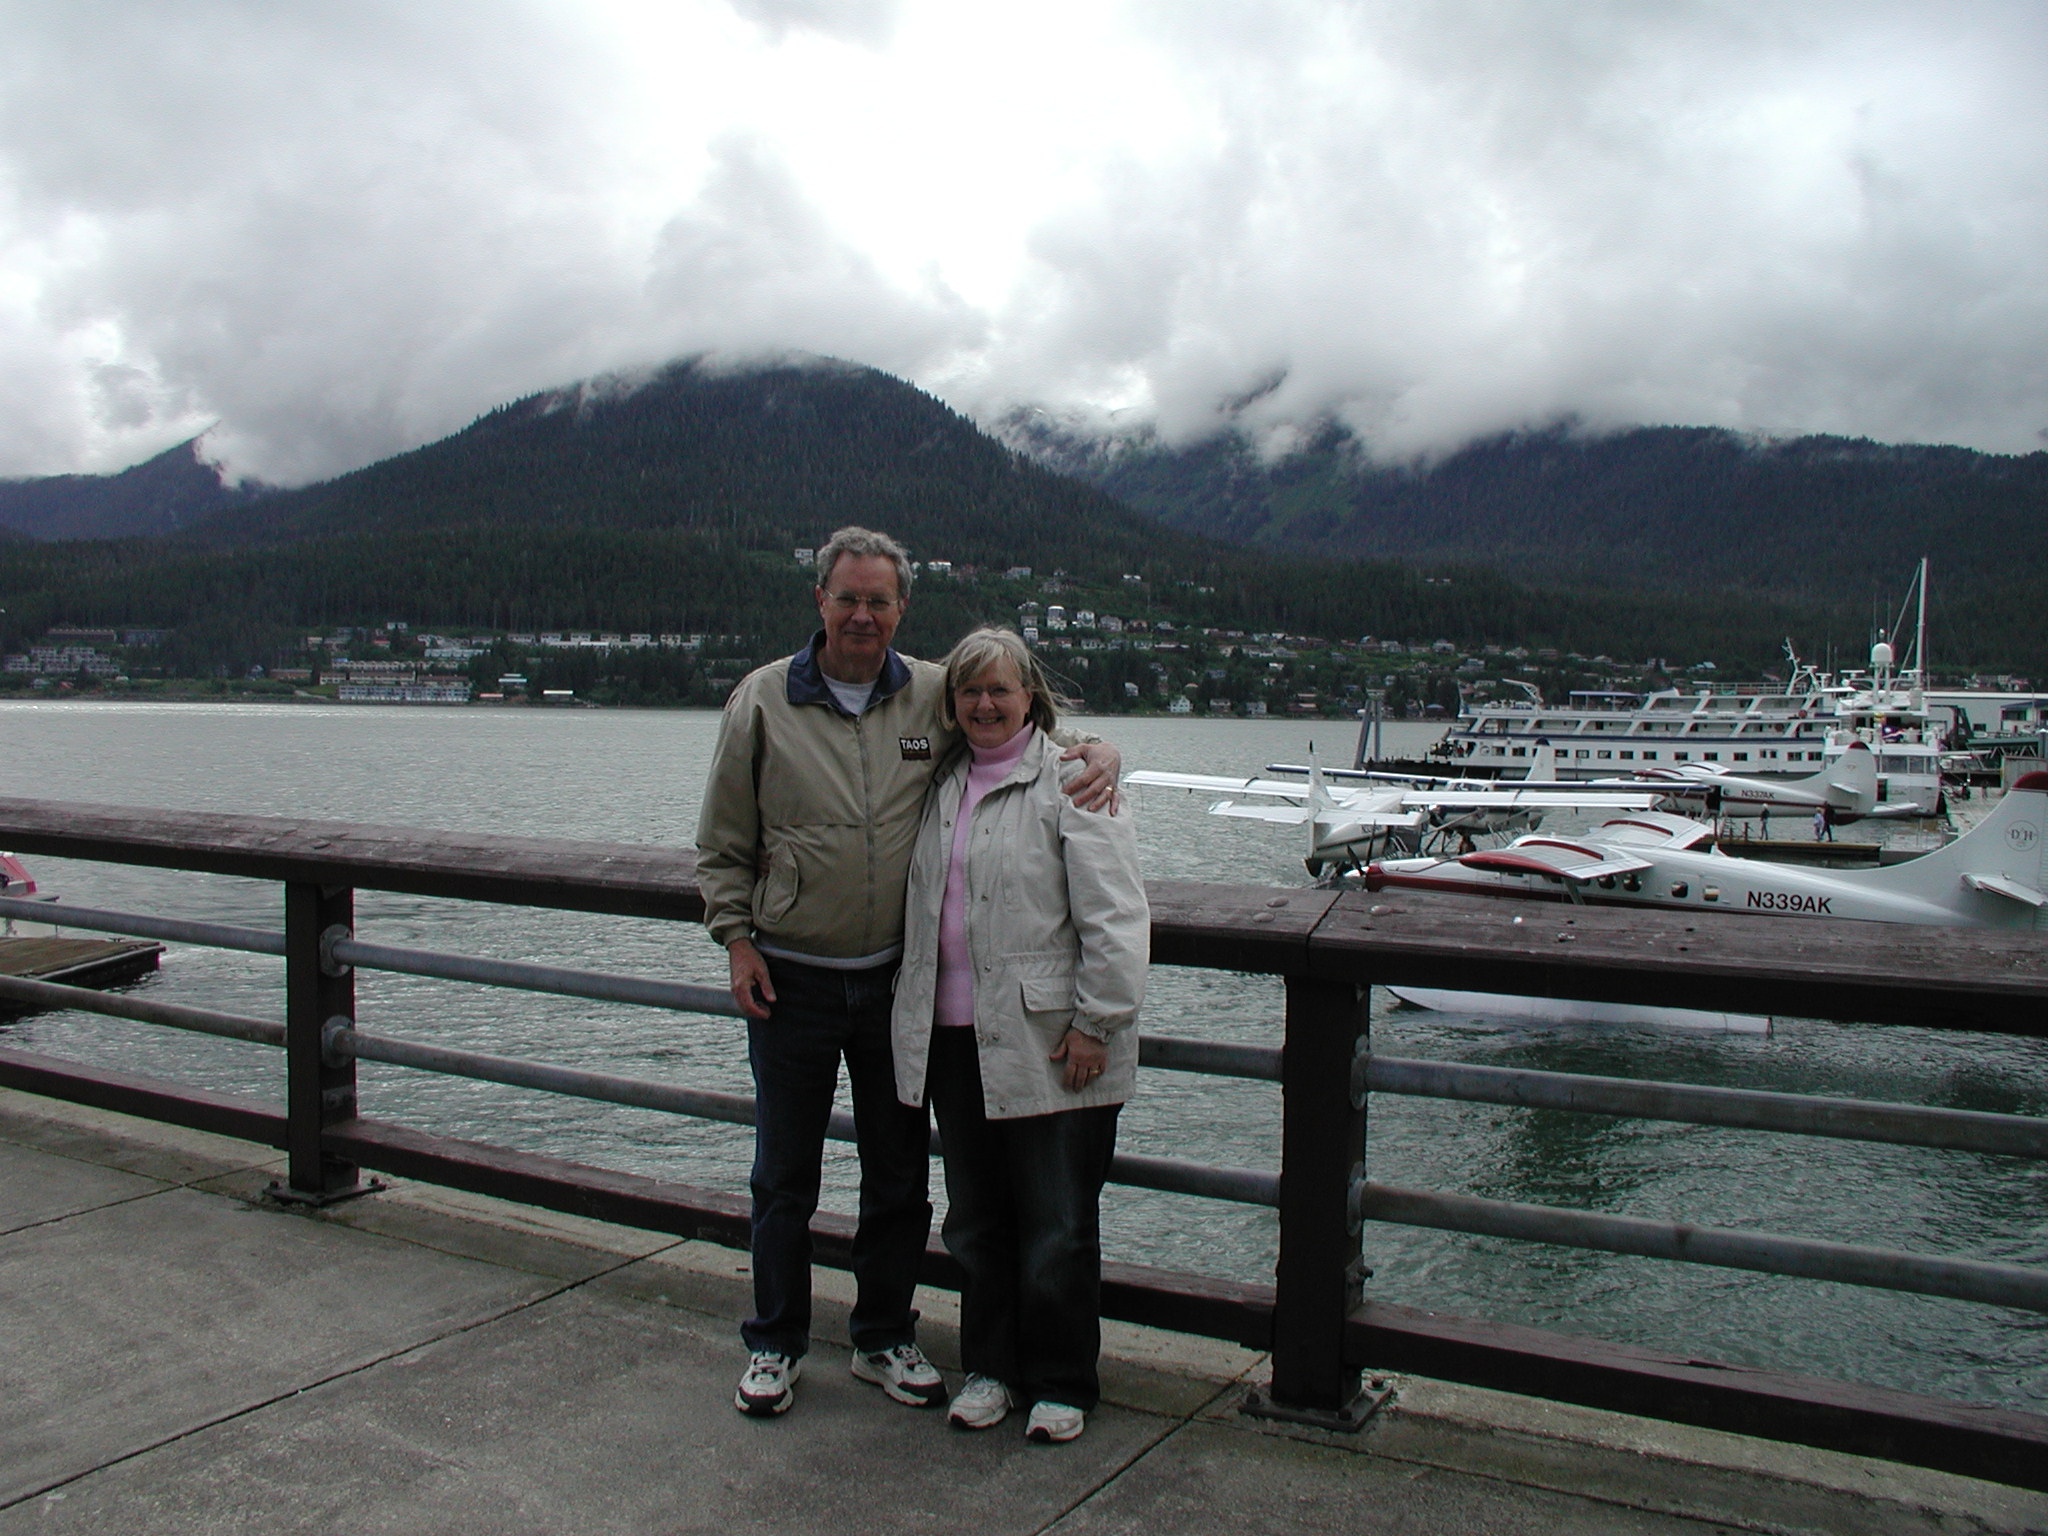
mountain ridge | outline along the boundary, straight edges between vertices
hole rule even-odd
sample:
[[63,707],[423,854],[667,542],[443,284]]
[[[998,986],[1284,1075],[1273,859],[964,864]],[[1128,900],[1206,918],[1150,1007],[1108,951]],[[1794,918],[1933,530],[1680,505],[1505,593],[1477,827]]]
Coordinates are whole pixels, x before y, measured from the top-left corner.
[[1570,583],[1720,584],[1802,598],[1840,592],[1843,578],[1896,586],[1921,555],[1934,551],[1951,581],[2048,574],[2048,452],[2004,457],[1946,445],[1892,445],[1826,436],[1768,437],[1703,427],[1642,427],[1592,434],[1567,423],[1480,439],[1429,463],[1375,463],[1351,433],[1327,421],[1286,454],[1267,458],[1248,433],[1228,431],[1176,447],[1137,434],[1108,439],[1043,418],[1013,416],[1004,425],[1009,441],[1176,527],[1278,552],[1470,563]]
[[[914,649],[940,650],[969,623],[1015,619],[1054,576],[1107,608],[1190,624],[1337,637],[1379,634],[1641,656],[1709,656],[1752,673],[1769,663],[1783,634],[1861,645],[1868,622],[1838,590],[1779,591],[1725,560],[1691,588],[1645,582],[1643,570],[1671,558],[1620,497],[1607,546],[1634,555],[1636,569],[1595,571],[1529,545],[1512,546],[1501,488],[1571,481],[1587,450],[1561,435],[1493,446],[1451,475],[1454,538],[1374,539],[1369,558],[1342,544],[1359,521],[1351,449],[1334,436],[1269,465],[1240,444],[1209,444],[1206,457],[1091,446],[1093,468],[1079,478],[987,433],[927,393],[877,370],[828,359],[739,370],[698,358],[536,393],[493,409],[450,436],[313,486],[236,492],[200,515],[158,518],[152,536],[0,546],[10,644],[41,623],[180,626],[225,655],[259,655],[296,629],[403,617],[418,625],[510,631],[575,628],[746,634],[754,651],[794,646],[808,631],[807,577],[790,555],[851,521],[889,529],[921,556],[982,568],[980,580],[924,581],[904,633]],[[1971,635],[1940,652],[1959,661],[2045,669],[2029,589],[1979,587]],[[1729,454],[1711,429],[1646,429],[1665,450],[1633,465],[1637,500],[1659,488],[1658,462]],[[1381,476],[1382,500],[1397,506],[1435,482],[1407,467]],[[185,444],[181,474],[216,474]],[[1029,584],[995,578],[1011,565],[1037,572]],[[1190,525],[1222,521],[1234,544]],[[1907,569],[1903,559],[1883,589],[1895,597]]]
[[0,480],[0,528],[40,541],[166,536],[221,509],[264,495],[270,488],[251,483],[230,485],[200,451],[203,434],[109,476],[79,474]]

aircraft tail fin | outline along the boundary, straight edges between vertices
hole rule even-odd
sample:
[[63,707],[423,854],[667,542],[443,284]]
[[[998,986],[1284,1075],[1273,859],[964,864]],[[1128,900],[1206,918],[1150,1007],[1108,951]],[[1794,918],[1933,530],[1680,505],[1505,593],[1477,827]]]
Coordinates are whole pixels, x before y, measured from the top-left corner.
[[2035,771],[2022,776],[1980,824],[1948,844],[1905,863],[1874,872],[1886,887],[1936,899],[1951,899],[1958,882],[2002,902],[2014,902],[2021,927],[2030,908],[2035,926],[2048,926],[2048,908],[2039,903],[2048,899],[2048,772]]
[[1875,757],[1865,742],[1851,742],[1840,757],[1817,773],[1791,786],[1821,794],[1835,811],[1857,816],[1868,814],[1876,804],[1878,780]]
[[1308,767],[1309,773],[1308,818],[1309,847],[1306,859],[1312,871],[1319,870],[1324,859],[1323,828],[1327,823],[1328,814],[1336,809],[1336,802],[1330,791],[1320,765],[1311,750]]

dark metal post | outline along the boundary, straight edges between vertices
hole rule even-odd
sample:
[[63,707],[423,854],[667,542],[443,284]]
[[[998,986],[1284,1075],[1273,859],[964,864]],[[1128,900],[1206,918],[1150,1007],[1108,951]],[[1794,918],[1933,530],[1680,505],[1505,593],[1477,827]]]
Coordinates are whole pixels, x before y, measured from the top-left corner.
[[357,1165],[324,1153],[320,1142],[324,1128],[356,1116],[356,1071],[353,1057],[328,1058],[323,1042],[330,1019],[353,1024],[355,1008],[353,971],[332,961],[326,950],[334,937],[349,937],[353,927],[353,890],[301,881],[285,883],[287,1105],[287,1180],[271,1185],[272,1197],[295,1203],[325,1204],[369,1191],[359,1182]]
[[1359,1219],[1352,1187],[1362,1179],[1365,1125],[1363,1056],[1369,1039],[1369,989],[1349,983],[1292,976],[1286,979],[1286,1025],[1282,1067],[1283,1125],[1279,1239],[1270,1398],[1248,1400],[1247,1411],[1338,1428],[1357,1427],[1379,1400],[1360,1388],[1360,1370],[1343,1359],[1345,1320],[1361,1299],[1364,1274]]

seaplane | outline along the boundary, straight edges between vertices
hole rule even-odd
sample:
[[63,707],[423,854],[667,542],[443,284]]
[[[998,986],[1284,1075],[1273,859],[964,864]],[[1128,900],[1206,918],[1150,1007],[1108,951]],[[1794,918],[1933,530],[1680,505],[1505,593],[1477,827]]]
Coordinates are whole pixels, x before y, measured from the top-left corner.
[[[1332,785],[1333,773],[1352,780],[1372,777],[1355,770],[1324,770],[1312,763],[1298,768],[1276,764],[1268,772],[1302,773],[1300,781],[1142,770],[1125,775],[1127,785],[1170,788],[1223,796],[1208,808],[1212,814],[1308,828],[1310,841],[1305,863],[1312,877],[1362,872],[1369,860],[1389,852],[1418,853],[1430,842],[1447,847],[1454,838],[1468,851],[1480,835],[1534,829],[1548,811],[1560,809],[1651,812],[1661,799],[1653,787],[1601,788],[1548,778],[1533,784],[1523,781],[1419,779]],[[1243,804],[1244,799],[1287,802],[1282,804]]]
[[1878,802],[1878,772],[1874,754],[1863,741],[1851,741],[1837,758],[1812,775],[1794,780],[1771,780],[1739,774],[1720,763],[1687,763],[1643,769],[1624,777],[1596,779],[1587,782],[1604,787],[1661,787],[1670,802],[1661,808],[1680,811],[1688,801],[1702,800],[1708,814],[1722,818],[1764,818],[1781,811],[1804,815],[1823,810],[1831,823],[1844,824],[1875,817],[1918,816],[1924,814],[1913,804],[1885,805]]
[[[2048,772],[2024,775],[1983,822],[1951,843],[1902,864],[1870,870],[1808,869],[1728,856],[1704,845],[1712,833],[1701,823],[1660,811],[1618,817],[1591,832],[1567,838],[1528,836],[1502,847],[1450,857],[1375,861],[1365,871],[1361,882],[1369,892],[1409,890],[1665,909],[1738,912],[1765,918],[1839,918],[1946,926],[1975,926],[2048,932]],[[1771,1021],[1759,1016],[1394,987],[1395,995],[1416,1006],[1438,1010],[1535,1019],[1767,1033]]]
[[1560,837],[1527,834],[1504,846],[1444,856],[1374,860],[1362,873],[1367,891],[1412,890],[1689,911],[1730,911],[1770,919],[1825,918],[2048,931],[2048,771],[2024,774],[1981,823],[1945,846],[1900,864],[1868,870],[1806,868],[1729,856],[1708,845],[1712,829],[1696,821],[1658,811],[1629,813],[1582,834]]

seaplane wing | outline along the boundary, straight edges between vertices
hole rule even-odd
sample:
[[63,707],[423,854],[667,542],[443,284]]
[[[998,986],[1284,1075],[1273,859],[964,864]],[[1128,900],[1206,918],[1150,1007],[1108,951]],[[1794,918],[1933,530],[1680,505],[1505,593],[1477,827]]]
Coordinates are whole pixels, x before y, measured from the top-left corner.
[[[1400,791],[1388,788],[1331,788],[1314,777],[1307,783],[1142,770],[1125,775],[1125,785],[1172,788],[1238,797],[1245,796],[1290,801],[1296,810],[1312,804],[1349,821],[1382,821],[1395,825],[1408,825],[1416,819],[1409,816]],[[1299,824],[1306,816],[1282,809],[1239,806],[1227,800],[1210,807],[1212,813]]]
[[1604,842],[1633,847],[1669,849],[1682,849],[1694,847],[1712,838],[1714,830],[1710,825],[1684,816],[1655,811],[1647,811],[1605,821],[1595,834]]
[[1421,830],[1427,823],[1426,812],[1395,809],[1380,811],[1335,805],[1316,809],[1306,805],[1276,806],[1244,805],[1222,800],[1209,808],[1211,814],[1266,822],[1271,824],[1300,826],[1312,820],[1321,828],[1388,829]]
[[1551,876],[1578,884],[1652,868],[1652,862],[1617,848],[1542,838],[1523,838],[1504,848],[1478,851],[1460,856],[1456,862],[1467,868],[1500,873]]
[[1302,825],[1315,814],[1307,804],[1284,806],[1260,805],[1243,805],[1228,801],[1220,801],[1209,808],[1214,815],[1254,820],[1283,825]]
[[1300,801],[1309,800],[1311,791],[1308,784],[1264,779],[1182,773],[1152,770],[1138,770],[1125,775],[1124,782],[1129,785],[1172,788],[1211,794],[1252,795]]
[[[1318,774],[1328,779],[1363,780],[1381,784],[1399,784],[1437,790],[1490,789],[1498,787],[1501,781],[1496,779],[1453,776],[1403,774],[1369,769],[1323,769],[1309,765],[1276,763],[1267,765],[1266,772],[1305,775]],[[1525,779],[1510,781],[1519,789],[1540,787],[1559,790],[1577,790],[1584,787],[1579,782],[1557,780],[1557,751],[1547,742],[1542,742],[1530,763]]]
[[1572,783],[1554,790],[1513,787],[1460,787],[1456,789],[1416,789],[1405,792],[1400,798],[1401,805],[1431,809],[1458,810],[1526,809],[1649,810],[1663,797],[1655,793],[1589,789]]
[[1266,765],[1265,771],[1274,774],[1308,775],[1314,772],[1331,781],[1360,782],[1381,786],[1399,786],[1450,788],[1466,787],[1475,788],[1491,787],[1496,780],[1436,775],[1407,774],[1378,770],[1329,768],[1314,768],[1305,764],[1274,763]]

